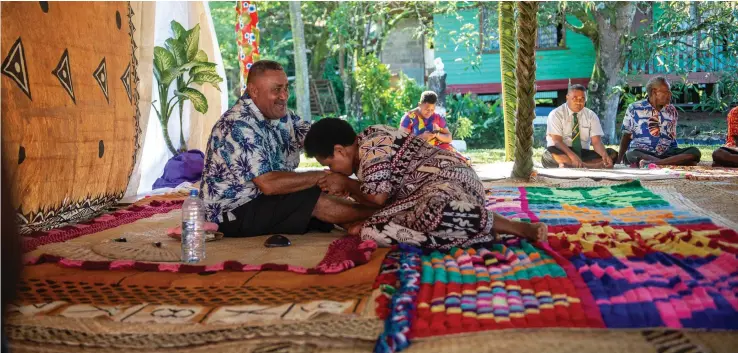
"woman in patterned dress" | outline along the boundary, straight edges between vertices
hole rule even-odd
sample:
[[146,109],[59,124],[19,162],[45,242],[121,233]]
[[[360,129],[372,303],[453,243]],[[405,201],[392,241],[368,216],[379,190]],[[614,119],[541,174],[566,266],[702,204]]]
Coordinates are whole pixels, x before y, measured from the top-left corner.
[[[357,136],[349,124],[341,119],[323,119],[313,124],[304,141],[306,155],[315,157],[322,165],[330,168],[330,173],[317,184],[325,191],[334,195],[349,196],[359,203],[376,208],[377,212],[361,224],[350,227],[349,233],[360,234],[363,239],[371,239],[384,246],[399,243],[406,243],[432,249],[449,249],[455,246],[465,247],[497,240],[498,234],[510,234],[533,241],[546,240],[547,228],[544,224],[512,221],[485,209],[485,194],[483,185],[474,171],[452,152],[436,148],[420,138],[387,126],[371,126]],[[348,178],[355,173],[359,181]]]
[[401,120],[399,130],[406,132],[411,135],[419,136],[430,144],[437,147],[454,153],[465,162],[471,165],[471,160],[457,151],[451,144],[452,140],[452,136],[444,117],[434,111],[438,99],[437,94],[433,91],[425,91],[421,95],[417,108],[407,112]]

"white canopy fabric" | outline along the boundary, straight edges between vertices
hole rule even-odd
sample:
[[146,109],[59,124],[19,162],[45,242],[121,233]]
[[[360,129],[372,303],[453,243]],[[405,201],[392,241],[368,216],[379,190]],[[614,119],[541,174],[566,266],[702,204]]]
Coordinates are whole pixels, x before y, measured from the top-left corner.
[[[224,79],[220,86],[220,92],[211,86],[199,87],[208,100],[209,109],[206,114],[197,113],[189,102],[184,105],[183,124],[184,135],[189,149],[198,149],[205,152],[206,143],[213,125],[224,111],[228,109],[227,102],[227,87],[222,59],[208,5],[206,1],[184,2],[186,1],[172,2],[160,1],[156,2],[131,2],[133,7],[136,42],[139,46],[138,53],[141,83],[139,87],[141,118],[140,124],[141,130],[139,156],[125,196],[141,195],[151,191],[154,181],[161,176],[166,163],[172,156],[165,144],[160,123],[150,103],[159,99],[158,92],[153,74],[153,46],[163,46],[166,39],[172,36],[170,23],[174,19],[188,29],[199,23],[201,29],[199,47],[208,54],[209,61],[216,63],[218,72]],[[180,124],[178,108],[175,107],[168,125],[170,138],[175,148],[179,147]]]

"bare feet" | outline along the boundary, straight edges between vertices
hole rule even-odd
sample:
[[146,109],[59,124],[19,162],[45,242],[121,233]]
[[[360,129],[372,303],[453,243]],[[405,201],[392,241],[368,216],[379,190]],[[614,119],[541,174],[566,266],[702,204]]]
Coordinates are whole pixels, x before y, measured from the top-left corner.
[[361,231],[362,225],[363,227],[363,222],[359,222],[348,225],[348,226],[347,230],[349,235],[355,236],[359,236]]
[[522,238],[527,240],[531,242],[546,242],[548,233],[547,225],[543,223],[521,223],[521,233],[518,235]]

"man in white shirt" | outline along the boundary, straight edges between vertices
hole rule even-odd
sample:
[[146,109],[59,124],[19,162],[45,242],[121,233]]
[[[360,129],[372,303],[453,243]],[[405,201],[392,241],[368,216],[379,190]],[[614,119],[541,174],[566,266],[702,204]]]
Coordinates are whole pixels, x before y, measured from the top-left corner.
[[[613,168],[613,160],[617,160],[617,151],[605,147],[601,138],[604,134],[597,116],[593,111],[585,107],[586,97],[586,88],[578,83],[569,87],[566,97],[567,102],[552,111],[547,117],[547,150],[542,157],[542,163],[545,168]],[[589,149],[590,145],[593,147],[594,151]]]

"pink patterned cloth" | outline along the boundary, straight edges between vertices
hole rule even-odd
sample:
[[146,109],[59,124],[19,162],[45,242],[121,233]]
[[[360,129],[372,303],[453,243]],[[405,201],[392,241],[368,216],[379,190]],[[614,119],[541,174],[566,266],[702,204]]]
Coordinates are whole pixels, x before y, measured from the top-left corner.
[[36,232],[22,238],[22,247],[24,253],[32,251],[38,247],[43,245],[67,241],[81,236],[96,233],[122,225],[131,223],[141,219],[150,217],[156,214],[167,213],[182,207],[183,200],[175,200],[171,201],[152,201],[150,204],[141,206],[132,206],[124,210],[120,210],[109,214],[103,215],[92,220],[43,232]]

